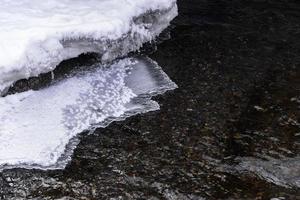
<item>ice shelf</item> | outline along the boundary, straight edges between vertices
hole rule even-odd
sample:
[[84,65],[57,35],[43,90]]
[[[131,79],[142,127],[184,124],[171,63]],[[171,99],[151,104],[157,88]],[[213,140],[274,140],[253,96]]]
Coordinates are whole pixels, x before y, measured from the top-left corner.
[[18,80],[34,76],[51,71],[62,61],[79,55],[88,52],[95,52],[102,56],[103,61],[111,61],[117,57],[126,55],[128,52],[136,50],[144,43],[151,40],[170,24],[169,23],[177,14],[176,0],[49,0],[45,1],[37,0],[22,0],[14,1],[0,0],[0,95],[9,86]]

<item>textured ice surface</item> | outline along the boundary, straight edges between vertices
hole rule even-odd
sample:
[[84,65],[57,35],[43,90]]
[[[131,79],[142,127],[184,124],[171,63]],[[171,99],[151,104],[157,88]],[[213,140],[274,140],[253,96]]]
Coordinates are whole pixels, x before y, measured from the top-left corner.
[[47,88],[37,91],[30,91],[0,98],[0,165],[2,169],[19,166],[25,167],[50,168],[61,168],[65,166],[76,144],[75,136],[80,133],[86,130],[90,130],[96,127],[103,127],[112,121],[124,119],[125,117],[140,113],[158,109],[159,107],[157,103],[151,100],[151,96],[163,93],[168,90],[176,88],[176,86],[167,76],[156,63],[147,58],[128,58],[116,62],[110,66],[97,64],[86,68],[85,71],[74,72],[66,78],[58,81]]
[[63,60],[74,57],[86,52],[97,52],[103,56],[103,59],[112,59],[118,56],[122,56],[126,54],[130,51],[138,49],[142,43],[151,40],[162,31],[177,14],[176,0],[49,0],[45,1],[37,0],[20,0],[16,1],[0,0],[0,93],[11,84],[20,79],[38,75],[52,70]]
[[268,161],[250,157],[244,157],[236,159],[237,162],[240,162],[235,166],[225,166],[225,171],[236,174],[236,173],[240,174],[247,173],[252,173],[260,178],[277,185],[290,188],[300,188],[300,158],[298,155],[297,157],[291,158],[278,159],[270,158]]

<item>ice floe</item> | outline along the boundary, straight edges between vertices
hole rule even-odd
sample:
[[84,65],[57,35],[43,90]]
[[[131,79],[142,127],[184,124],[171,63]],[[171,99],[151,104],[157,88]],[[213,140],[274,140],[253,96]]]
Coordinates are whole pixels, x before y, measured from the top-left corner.
[[300,165],[299,167],[300,157],[298,156],[291,158],[276,159],[272,158],[268,160],[264,160],[252,157],[238,157],[235,161],[238,163],[235,165],[225,165],[218,168],[222,170],[221,171],[230,173],[235,174],[254,174],[259,178],[279,186],[290,188],[300,188]]
[[67,163],[78,141],[76,141],[76,135],[84,131],[91,130],[97,127],[104,127],[113,121],[123,119],[134,114],[157,110],[159,107],[157,103],[151,100],[152,96],[163,93],[168,90],[176,88],[176,84],[172,82],[156,63],[148,58],[127,58],[115,62],[111,65],[96,64],[85,68],[85,71],[74,71],[63,79],[55,81],[51,86],[37,91],[29,91],[0,98],[0,169],[15,167],[50,169],[57,168],[63,168]]

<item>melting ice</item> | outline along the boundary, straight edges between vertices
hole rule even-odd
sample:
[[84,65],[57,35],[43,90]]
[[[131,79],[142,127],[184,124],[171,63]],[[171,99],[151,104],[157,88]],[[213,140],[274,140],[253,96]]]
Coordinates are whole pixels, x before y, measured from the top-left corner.
[[156,63],[148,58],[127,58],[114,62],[111,66],[98,64],[88,67],[83,71],[73,72],[65,78],[57,81],[48,87],[37,91],[29,91],[0,98],[0,169],[13,167],[40,168],[48,169],[53,168],[63,168],[69,159],[73,149],[76,144],[76,134],[98,127],[104,127],[111,122],[115,120],[120,120],[132,115],[139,113],[155,110],[159,108],[158,104],[151,100],[151,96],[163,93],[168,90],[176,88],[176,84],[172,82]]

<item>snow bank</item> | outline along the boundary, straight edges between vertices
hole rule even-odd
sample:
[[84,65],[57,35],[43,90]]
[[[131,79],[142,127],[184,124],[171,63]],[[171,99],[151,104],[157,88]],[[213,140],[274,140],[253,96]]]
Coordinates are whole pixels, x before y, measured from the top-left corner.
[[0,93],[17,80],[34,76],[53,70],[57,64],[66,59],[74,57],[86,52],[97,52],[102,55],[103,60],[111,60],[119,56],[124,55],[130,51],[138,49],[141,44],[150,40],[161,32],[177,14],[176,0],[49,0],[45,1],[37,0],[20,0],[16,1],[0,0]]
[[168,90],[176,88],[176,84],[172,82],[156,63],[147,58],[130,58],[117,61],[109,67],[104,65],[97,64],[86,68],[86,71],[74,72],[47,88],[37,91],[30,91],[0,98],[0,170],[4,168],[18,167],[50,169],[65,167],[77,143],[76,135],[86,130],[91,130],[97,127],[104,127],[113,121],[120,120],[138,113],[142,113],[158,109],[159,107],[157,103],[151,100],[151,96],[163,93]]

